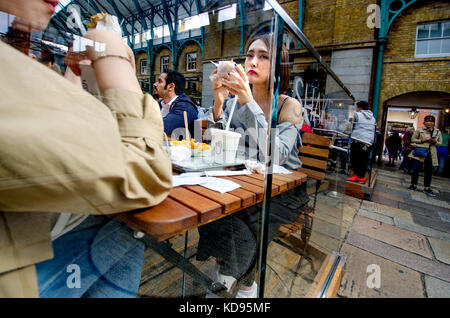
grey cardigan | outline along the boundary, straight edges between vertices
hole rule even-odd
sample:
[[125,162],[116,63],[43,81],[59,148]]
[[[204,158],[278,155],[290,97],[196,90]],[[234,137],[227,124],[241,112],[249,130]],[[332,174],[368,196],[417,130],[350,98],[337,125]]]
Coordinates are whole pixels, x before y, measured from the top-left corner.
[[373,114],[370,110],[362,110],[359,112],[355,112],[354,117],[354,125],[353,130],[351,136],[352,139],[356,139],[361,140],[370,144],[373,144],[374,140],[375,131],[376,125],[376,121]]
[[[230,129],[241,134],[240,146],[245,142],[246,159],[258,160],[264,162],[266,151],[268,122],[266,121],[265,114],[256,102],[253,100],[242,106],[237,102],[230,125]],[[301,125],[286,121],[277,125],[275,132],[275,148],[273,152],[273,162],[286,168],[294,170],[300,168],[302,164],[298,156],[298,147],[302,141],[299,133]],[[219,118],[215,122],[212,108],[206,114],[206,119],[212,123],[215,128],[224,129],[228,120],[233,102],[233,98],[227,98],[224,103],[225,108]]]

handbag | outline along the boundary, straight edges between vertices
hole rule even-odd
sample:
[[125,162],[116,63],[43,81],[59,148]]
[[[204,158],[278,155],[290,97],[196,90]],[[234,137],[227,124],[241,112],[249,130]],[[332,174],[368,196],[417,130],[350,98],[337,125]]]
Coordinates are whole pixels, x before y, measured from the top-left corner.
[[429,153],[429,148],[416,147],[413,152],[413,155],[417,157],[427,157]]

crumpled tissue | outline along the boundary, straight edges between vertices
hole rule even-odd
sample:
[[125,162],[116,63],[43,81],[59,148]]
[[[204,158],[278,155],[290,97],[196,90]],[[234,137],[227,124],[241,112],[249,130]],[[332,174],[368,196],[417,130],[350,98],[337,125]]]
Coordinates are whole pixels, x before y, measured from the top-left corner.
[[[265,164],[252,160],[246,160],[244,164],[248,170],[262,174],[266,173],[265,172]],[[274,165],[273,168],[273,173],[286,174],[292,174],[292,172],[283,167],[278,165]]]

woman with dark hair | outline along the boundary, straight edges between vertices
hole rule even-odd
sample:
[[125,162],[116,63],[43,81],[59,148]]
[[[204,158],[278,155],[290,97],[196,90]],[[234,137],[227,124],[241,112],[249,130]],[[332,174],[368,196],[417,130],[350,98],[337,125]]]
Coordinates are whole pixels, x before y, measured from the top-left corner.
[[[232,72],[218,81],[217,77],[213,80],[212,87],[214,94],[214,106],[213,111],[207,114],[210,121],[218,128],[224,128],[228,120],[233,99],[229,95],[237,96],[237,104],[231,122],[231,128],[242,129],[248,138],[246,147],[256,145],[256,159],[264,163],[268,127],[271,116],[272,95],[270,91],[272,35],[263,35],[253,40],[248,48],[244,70],[235,65],[236,72]],[[256,267],[257,243],[260,227],[260,207],[255,206],[200,227],[199,232],[200,236],[197,255],[197,260],[205,261],[211,256],[216,258],[217,264],[213,279],[223,284],[231,292],[237,280],[240,279],[240,285],[236,297],[243,298],[253,298],[257,296],[257,286],[254,281]],[[302,123],[302,107],[299,101],[286,95],[282,94],[278,97],[278,108],[276,149],[272,152],[279,156],[274,162],[290,169],[296,169],[302,166],[298,156],[298,147],[300,143],[299,131]],[[286,91],[289,87],[289,62],[286,48],[283,48],[282,67],[280,81],[280,91]],[[273,238],[281,223],[270,219],[269,242]]]
[[399,132],[394,132],[386,141],[386,147],[388,148],[389,156],[389,165],[394,166],[395,162],[399,155],[401,150],[402,142],[401,138],[398,133]]
[[438,162],[436,146],[442,145],[442,139],[441,132],[435,126],[435,117],[430,115],[424,117],[424,126],[415,131],[411,139],[411,144],[414,149],[408,156],[413,159],[413,172],[411,178],[411,184],[408,189],[411,190],[416,190],[418,182],[419,174],[423,166],[424,170],[424,193],[431,197],[435,197],[436,195],[431,189],[430,187],[432,179],[432,168],[438,166]]
[[411,174],[412,172],[412,160],[408,157],[413,148],[411,145],[411,139],[413,134],[415,130],[412,126],[407,129],[402,139],[403,145],[402,153],[403,157],[403,160],[401,164],[399,169],[402,170],[406,173]]

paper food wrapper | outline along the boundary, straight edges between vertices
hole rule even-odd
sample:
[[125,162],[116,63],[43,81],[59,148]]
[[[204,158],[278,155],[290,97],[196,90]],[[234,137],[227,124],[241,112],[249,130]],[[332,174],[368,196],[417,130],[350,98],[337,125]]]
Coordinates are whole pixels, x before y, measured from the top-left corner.
[[[264,174],[266,169],[265,164],[252,160],[245,160],[245,167],[250,171],[255,172],[260,174]],[[283,167],[278,165],[274,165],[273,168],[273,173],[286,174],[291,174],[292,172]]]
[[210,80],[213,81],[217,78],[219,78],[218,80],[218,84],[222,84],[221,79],[221,78],[226,76],[233,72],[236,72],[235,66],[237,65],[239,67],[243,70],[243,67],[239,64],[234,63],[236,62],[230,61],[219,61],[217,65],[217,73],[215,74],[210,75]]
[[101,97],[100,90],[99,90],[95,74],[93,69],[90,65],[84,64],[80,64],[81,74],[81,81],[83,89],[84,89],[96,97],[100,100],[102,100]]
[[[102,29],[116,34],[120,37],[122,37],[122,31],[118,21],[117,17],[104,13],[99,13],[91,17],[91,23],[89,26],[90,29]],[[80,64],[81,73],[81,77],[82,87],[96,97],[101,100],[101,96],[93,68],[89,65]]]
[[100,13],[91,17],[91,20],[90,29],[101,29],[109,31],[117,34],[118,36],[122,38],[122,30],[118,21],[118,17],[104,13]]

